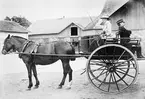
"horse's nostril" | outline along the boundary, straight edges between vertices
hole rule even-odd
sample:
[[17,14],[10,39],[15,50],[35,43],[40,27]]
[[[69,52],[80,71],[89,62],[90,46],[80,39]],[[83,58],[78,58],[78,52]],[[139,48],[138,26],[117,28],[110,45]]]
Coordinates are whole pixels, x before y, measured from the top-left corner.
[[8,53],[4,50],[2,50],[2,54],[6,55],[4,54]]

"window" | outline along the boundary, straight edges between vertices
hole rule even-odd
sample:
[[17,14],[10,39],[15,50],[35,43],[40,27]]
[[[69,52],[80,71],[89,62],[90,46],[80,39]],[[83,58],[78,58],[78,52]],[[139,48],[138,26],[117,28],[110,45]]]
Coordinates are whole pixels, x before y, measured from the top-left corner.
[[78,34],[78,28],[76,27],[71,27],[71,36],[77,36]]

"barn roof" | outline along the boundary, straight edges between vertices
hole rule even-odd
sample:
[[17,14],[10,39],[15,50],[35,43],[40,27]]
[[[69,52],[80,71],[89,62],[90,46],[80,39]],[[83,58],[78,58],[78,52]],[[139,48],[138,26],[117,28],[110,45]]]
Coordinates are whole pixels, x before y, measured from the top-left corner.
[[115,12],[129,1],[130,0],[106,0],[106,2],[103,9],[101,13],[101,15],[105,15],[103,14],[110,16]]
[[[72,24],[74,24],[81,28],[83,30],[91,21],[91,19],[88,17],[82,17],[78,18],[66,18],[52,19],[42,20],[36,21],[36,22],[31,24],[31,26],[27,29],[31,31],[30,35],[37,34],[48,34],[59,33],[64,30],[69,26]],[[95,17],[92,17],[92,20],[95,19]]]
[[12,21],[1,20],[0,23],[0,31],[3,32],[9,32],[22,33],[28,33],[28,30],[17,23]]
[[94,28],[95,24],[94,24],[95,22],[96,24],[102,15],[106,15],[110,16],[114,13],[129,1],[130,0],[106,0],[105,5],[104,3],[104,7],[100,15],[96,18],[94,23],[92,22],[86,27],[86,29],[90,29]]

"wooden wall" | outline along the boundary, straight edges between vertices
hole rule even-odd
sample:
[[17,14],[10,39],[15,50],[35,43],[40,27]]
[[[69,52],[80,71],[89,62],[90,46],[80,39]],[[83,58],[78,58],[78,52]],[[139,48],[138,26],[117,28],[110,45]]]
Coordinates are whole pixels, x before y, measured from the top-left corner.
[[[71,25],[59,33],[51,33],[53,34],[50,33],[46,34],[48,33],[43,34],[39,33],[41,34],[31,35],[29,35],[29,39],[35,41],[40,41],[41,42],[43,40],[47,41],[48,39],[48,43],[50,41],[53,41],[54,39],[54,41],[58,39],[62,39],[68,41],[70,41],[70,38],[77,38],[85,36],[97,35],[95,34],[101,33],[102,30],[101,29],[95,30],[91,30],[83,31],[81,28],[74,24],[73,24]],[[71,36],[71,27],[78,27],[78,36]]]
[[137,30],[145,30],[145,0],[131,0],[123,6],[117,11],[113,14],[111,16],[111,21],[113,28],[113,30],[117,30],[118,28],[116,22],[117,20],[121,19],[121,18],[125,20],[126,26],[128,29]]

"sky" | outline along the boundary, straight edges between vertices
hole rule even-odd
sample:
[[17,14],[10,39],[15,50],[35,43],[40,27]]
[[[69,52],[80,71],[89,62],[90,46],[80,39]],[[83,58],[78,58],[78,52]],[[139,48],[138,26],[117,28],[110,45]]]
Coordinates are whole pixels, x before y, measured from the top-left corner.
[[57,18],[62,18],[64,15],[67,19],[69,17],[73,17],[94,16],[98,16],[101,12],[103,7],[106,0],[0,0],[0,20],[2,20],[7,16],[11,17],[14,16],[21,16],[26,18],[30,21],[32,22],[38,20],[48,19]]

